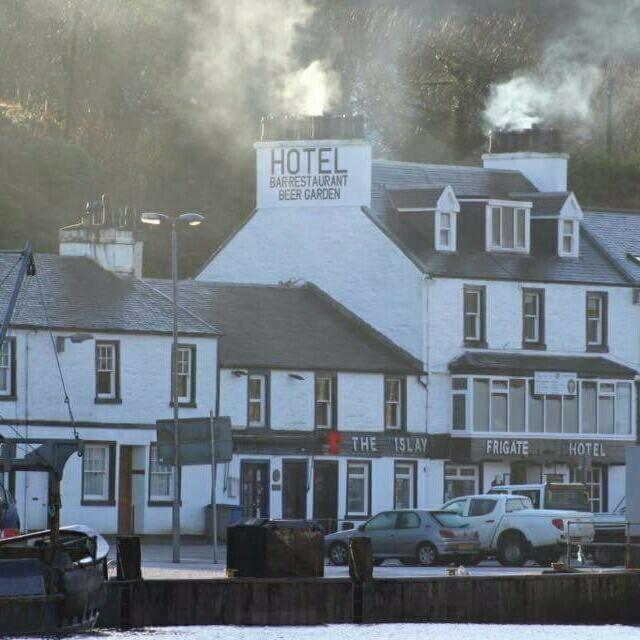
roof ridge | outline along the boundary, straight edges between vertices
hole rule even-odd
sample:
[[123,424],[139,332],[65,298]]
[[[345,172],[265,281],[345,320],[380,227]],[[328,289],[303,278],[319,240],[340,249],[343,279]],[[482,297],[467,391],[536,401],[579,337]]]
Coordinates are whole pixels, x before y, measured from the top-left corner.
[[[271,288],[285,290],[289,290],[302,289],[306,281],[302,281],[302,284],[293,284],[287,287],[283,284],[277,283],[243,282],[208,280],[197,280],[193,278],[187,278],[189,279],[179,280],[180,285],[187,283],[193,286],[222,287],[248,287]],[[157,282],[170,283],[172,282],[170,278],[144,278],[143,280],[147,282]]]
[[475,165],[451,164],[422,163],[418,162],[394,160],[380,159],[374,159],[372,162],[373,165],[377,164],[402,165],[415,167],[434,168],[457,169],[461,169],[477,171],[481,171],[495,173],[504,173],[525,175],[521,171],[516,169],[488,168]]

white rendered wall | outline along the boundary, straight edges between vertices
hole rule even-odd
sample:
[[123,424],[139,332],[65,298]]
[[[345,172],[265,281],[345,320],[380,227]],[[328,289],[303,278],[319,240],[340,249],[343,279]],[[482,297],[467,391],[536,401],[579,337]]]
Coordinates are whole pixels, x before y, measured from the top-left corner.
[[360,208],[349,207],[260,209],[197,276],[198,280],[273,284],[292,279],[304,279],[315,283],[338,301],[418,358],[423,359],[422,289],[423,275],[392,241],[374,224]]

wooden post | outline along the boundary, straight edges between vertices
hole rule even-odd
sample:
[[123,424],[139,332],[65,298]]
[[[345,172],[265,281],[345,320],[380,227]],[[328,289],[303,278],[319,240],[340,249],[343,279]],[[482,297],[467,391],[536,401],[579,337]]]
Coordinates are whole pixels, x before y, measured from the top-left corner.
[[371,538],[363,536],[355,536],[349,539],[349,574],[351,579],[356,582],[366,582],[372,580],[373,576],[373,564]]
[[116,539],[117,561],[117,576],[118,580],[142,580],[141,567],[141,555],[140,538],[137,536],[118,536]]

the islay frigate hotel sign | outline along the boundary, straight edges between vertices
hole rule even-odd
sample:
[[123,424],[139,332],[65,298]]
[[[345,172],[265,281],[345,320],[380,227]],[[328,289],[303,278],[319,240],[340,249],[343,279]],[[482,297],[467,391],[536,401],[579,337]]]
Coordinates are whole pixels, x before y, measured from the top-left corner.
[[272,117],[263,119],[261,141],[255,144],[257,155],[257,208],[273,208],[309,206],[313,207],[358,206],[369,205],[371,178],[370,174],[371,150],[363,138],[364,134],[363,119],[358,116],[323,115],[308,117]]

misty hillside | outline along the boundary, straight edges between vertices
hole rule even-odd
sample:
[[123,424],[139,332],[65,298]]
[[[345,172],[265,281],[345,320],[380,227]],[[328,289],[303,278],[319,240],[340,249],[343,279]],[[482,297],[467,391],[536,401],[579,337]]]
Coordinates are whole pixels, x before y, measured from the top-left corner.
[[[250,0],[111,0],[107,3],[77,0],[6,0],[0,4],[0,218],[3,222],[0,246],[15,248],[31,238],[39,251],[56,251],[58,227],[77,221],[86,202],[108,191],[116,205],[132,205],[141,210],[201,211],[209,221],[183,244],[182,273],[191,273],[251,210],[254,203],[254,161],[252,145],[259,135],[259,119],[263,113],[332,110],[363,112],[377,156],[415,161],[476,163],[484,149],[486,131],[493,125],[512,126],[522,117],[562,127],[572,158],[570,180],[583,205],[640,207],[640,127],[636,115],[640,101],[638,0],[610,4],[591,2],[501,2],[391,2],[324,0],[270,0],[258,4]],[[146,273],[166,276],[168,265],[167,239],[162,230],[153,229],[147,246]],[[610,94],[609,152],[607,148],[607,89]]]

